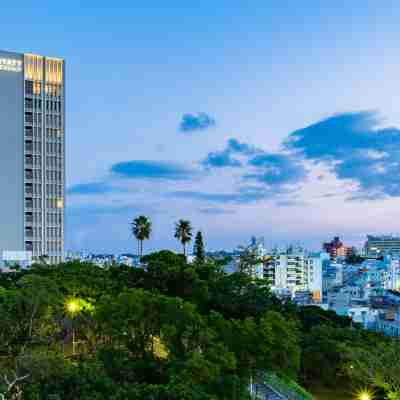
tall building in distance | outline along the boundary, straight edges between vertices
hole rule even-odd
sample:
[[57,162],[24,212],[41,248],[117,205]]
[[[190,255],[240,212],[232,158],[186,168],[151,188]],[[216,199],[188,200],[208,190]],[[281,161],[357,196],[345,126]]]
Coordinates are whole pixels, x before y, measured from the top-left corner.
[[64,205],[65,183],[65,69],[64,60],[57,58],[0,51],[0,186],[1,190],[0,203],[0,264],[9,261],[19,262],[46,257],[50,263],[58,263],[64,259]]

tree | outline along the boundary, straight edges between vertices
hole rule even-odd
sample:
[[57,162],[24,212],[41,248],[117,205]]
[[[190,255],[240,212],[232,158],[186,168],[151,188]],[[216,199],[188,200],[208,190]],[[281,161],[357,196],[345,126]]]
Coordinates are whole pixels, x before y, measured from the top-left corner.
[[143,254],[143,241],[149,239],[152,231],[152,225],[150,220],[145,216],[142,215],[136,218],[135,218],[131,224],[132,228],[131,227],[133,236],[134,235],[138,242],[138,252],[141,258]]
[[191,225],[190,221],[180,219],[177,224],[176,222],[175,229],[175,238],[179,240],[181,243],[183,247],[183,253],[186,258],[186,248],[187,244],[191,241],[192,237],[192,231],[193,229]]
[[28,321],[28,339],[32,338],[35,326],[35,322],[46,317],[46,314],[49,308],[56,306],[61,301],[61,294],[58,288],[54,282],[48,278],[35,275],[27,275],[21,278],[18,283],[21,288],[19,292],[22,307],[27,314],[26,317]]
[[257,275],[257,270],[262,264],[261,260],[256,253],[255,249],[249,248],[240,248],[241,252],[239,259],[238,268],[238,272],[248,274],[249,276],[256,277]]
[[199,289],[199,278],[197,272],[197,268],[187,263],[185,257],[181,254],[176,254],[170,251],[162,251],[150,254],[143,257],[142,261],[146,266],[146,275],[142,282],[142,287],[148,290],[157,290],[161,293],[166,294],[173,297],[192,298],[195,288]]
[[28,374],[23,376],[18,376],[16,372],[13,371],[13,377],[9,378],[8,374],[4,374],[2,377],[3,381],[4,381],[3,385],[5,389],[5,394],[4,394],[0,393],[0,399],[6,399],[5,395],[9,398],[18,400],[22,398],[22,391],[20,386],[20,382],[25,380],[25,379],[29,377],[29,375]]
[[359,255],[355,254],[352,254],[346,257],[346,263],[349,264],[355,265],[360,264],[364,261],[365,261],[365,258]]
[[345,369],[350,378],[364,385],[366,382],[375,387],[382,390],[386,393],[388,399],[393,400],[400,400],[400,366],[399,361],[400,343],[395,339],[390,339],[384,340],[382,338],[380,342],[376,341],[373,345],[367,345],[360,347],[358,341],[358,346],[354,346],[354,342],[349,343],[345,348],[345,353],[348,357],[348,362]]
[[202,233],[201,231],[198,231],[195,238],[194,251],[193,251],[195,256],[196,262],[200,263],[204,263],[205,261],[205,252],[203,240]]

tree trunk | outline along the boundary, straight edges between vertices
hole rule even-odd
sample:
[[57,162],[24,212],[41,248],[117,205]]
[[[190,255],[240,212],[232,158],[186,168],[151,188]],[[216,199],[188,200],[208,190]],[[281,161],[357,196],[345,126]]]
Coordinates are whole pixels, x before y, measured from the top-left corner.
[[143,240],[141,240],[140,243],[140,257],[144,256],[143,255]]

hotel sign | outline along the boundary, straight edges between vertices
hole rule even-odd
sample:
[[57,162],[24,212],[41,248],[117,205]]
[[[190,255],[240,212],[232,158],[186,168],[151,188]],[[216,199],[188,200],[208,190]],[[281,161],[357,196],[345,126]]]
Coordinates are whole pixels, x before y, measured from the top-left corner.
[[23,61],[14,59],[6,58],[1,58],[0,56],[0,71],[15,72],[22,72],[22,62]]

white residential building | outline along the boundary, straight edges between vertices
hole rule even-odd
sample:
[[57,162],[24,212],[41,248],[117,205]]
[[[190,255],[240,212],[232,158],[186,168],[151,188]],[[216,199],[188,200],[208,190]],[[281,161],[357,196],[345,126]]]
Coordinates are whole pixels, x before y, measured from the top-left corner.
[[311,292],[313,300],[317,302],[321,302],[322,290],[322,277],[323,267],[325,263],[329,262],[329,254],[324,252],[320,253],[310,253],[299,247],[290,247],[285,251],[270,255],[270,259],[267,263],[265,270],[265,277],[270,281],[272,290],[276,292],[290,291],[293,297],[296,292],[305,291]]

